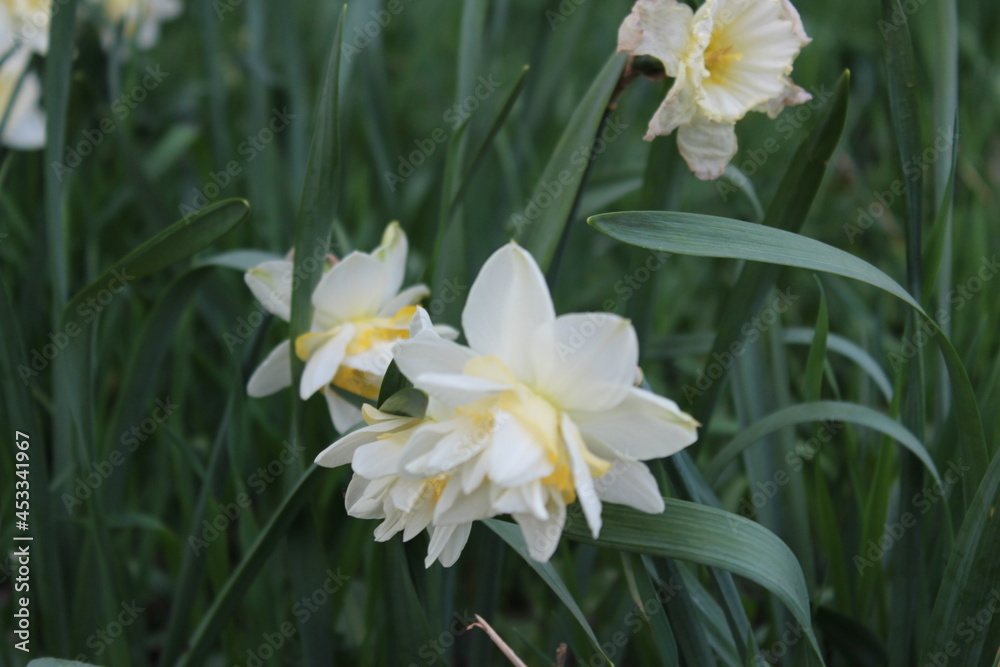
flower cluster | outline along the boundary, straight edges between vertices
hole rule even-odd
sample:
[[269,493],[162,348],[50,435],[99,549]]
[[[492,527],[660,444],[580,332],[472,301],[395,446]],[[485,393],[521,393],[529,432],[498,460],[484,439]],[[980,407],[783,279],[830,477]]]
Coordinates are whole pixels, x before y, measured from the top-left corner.
[[544,277],[530,254],[512,242],[492,255],[472,285],[461,319],[468,346],[443,338],[424,310],[417,308],[409,333],[395,345],[395,361],[404,375],[428,397],[426,415],[394,415],[365,405],[363,415],[366,425],[334,443],[317,457],[317,464],[332,467],[350,463],[355,473],[345,498],[349,515],[383,520],[374,535],[383,541],[402,531],[404,541],[427,529],[431,536],[426,566],[438,561],[448,567],[458,558],[474,521],[508,513],[520,526],[533,559],[547,561],[559,543],[569,504],[578,501],[594,537],[600,533],[602,501],[620,503],[654,514],[665,508],[656,480],[642,461],[669,456],[695,441],[697,423],[673,402],[638,387],[638,344],[631,322],[612,314],[570,314],[557,317]]
[[678,130],[677,143],[691,170],[701,179],[717,179],[738,150],[734,124],[750,111],[763,111],[774,119],[785,106],[800,104],[812,98],[808,93],[794,84],[789,77],[795,59],[802,48],[810,42],[796,10],[788,0],[706,0],[696,12],[679,0],[638,0],[619,30],[618,50],[623,53],[652,56],[661,62],[667,75],[674,78],[674,83],[649,125],[646,140]]
[[[3,145],[20,150],[37,150],[46,144],[46,126],[45,115],[40,105],[42,87],[36,72],[31,69],[32,55],[44,56],[48,52],[49,28],[53,6],[49,0],[1,0],[0,5],[0,118],[4,118],[0,140]],[[98,0],[91,4],[98,21],[102,26],[104,44],[109,49],[115,42],[119,31],[131,42],[144,49],[153,46],[159,38],[159,26],[162,21],[177,17],[183,9],[180,0]]]
[[[311,296],[313,311],[310,331],[294,340],[294,352],[305,364],[299,388],[300,396],[304,401],[319,391],[325,396],[335,428],[344,433],[361,420],[361,411],[345,394],[371,400],[377,398],[382,379],[392,359],[392,348],[396,341],[407,337],[419,301],[428,295],[429,289],[422,284],[402,289],[408,252],[407,238],[397,222],[385,229],[381,244],[371,253],[353,252],[340,260],[328,255],[324,273]],[[292,291],[295,281],[293,260],[290,256],[284,260],[266,262],[248,271],[244,279],[254,295],[269,312],[286,321],[290,320]],[[269,395],[291,384],[291,342],[285,341],[277,346],[251,376],[247,389],[250,396],[259,397]],[[436,331],[442,336],[454,338],[458,334],[450,327],[438,327]]]

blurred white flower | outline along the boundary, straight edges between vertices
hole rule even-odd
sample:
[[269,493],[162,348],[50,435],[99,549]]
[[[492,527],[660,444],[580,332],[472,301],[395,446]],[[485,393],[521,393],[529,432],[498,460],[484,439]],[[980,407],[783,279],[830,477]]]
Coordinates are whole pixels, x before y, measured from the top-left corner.
[[362,410],[366,426],[342,438],[322,452],[315,460],[320,466],[333,467],[351,463],[354,475],[346,493],[346,506],[349,515],[360,518],[384,520],[375,530],[375,541],[386,541],[402,530],[404,541],[408,541],[426,528],[430,534],[430,544],[425,562],[427,568],[438,560],[446,567],[454,564],[464,547],[471,529],[471,522],[445,526],[431,526],[435,505],[448,478],[443,474],[424,479],[404,479],[397,474],[400,458],[413,431],[425,423],[424,419],[397,416],[381,412],[366,404]]
[[6,119],[0,141],[6,146],[21,150],[34,150],[44,147],[46,140],[45,115],[40,106],[41,86],[37,73],[26,70],[30,60],[30,52],[22,48],[8,55],[0,67],[0,119],[6,114]]
[[149,49],[159,41],[161,23],[175,18],[183,12],[183,3],[179,0],[97,0],[103,13],[107,26],[103,33],[104,44],[107,49],[114,44],[116,35],[120,29],[125,38],[140,49]]
[[[394,343],[408,335],[416,304],[430,293],[425,285],[417,285],[402,290],[408,249],[407,238],[398,223],[391,223],[385,230],[381,245],[371,253],[352,252],[325,272],[312,294],[313,315],[310,330],[295,341],[295,353],[305,364],[299,389],[301,398],[306,399],[322,389],[337,431],[344,432],[362,419],[360,410],[332,389],[330,385],[367,399],[377,398],[383,375],[391,361]],[[294,267],[291,260],[264,262],[247,272],[244,279],[262,306],[282,319],[289,321]],[[286,340],[274,349],[250,378],[247,390],[252,397],[266,396],[291,384],[290,345]],[[458,335],[448,327],[440,327],[445,335]]]
[[421,311],[411,336],[397,346],[396,363],[417,388],[427,393],[434,407],[428,422],[408,427],[396,474],[417,483],[436,482],[432,524],[436,528],[465,526],[470,521],[509,513],[521,527],[532,558],[547,561],[557,545],[566,517],[566,505],[578,499],[593,535],[600,534],[602,501],[618,502],[651,513],[663,512],[664,504],[656,481],[642,461],[671,455],[695,441],[697,423],[668,400],[633,386],[637,376],[638,347],[631,322],[611,314],[573,314],[556,317],[545,280],[530,254],[511,243],[490,256],[472,286],[462,319],[469,348],[441,338],[425,323],[426,314]]
[[6,53],[15,47],[24,48],[44,55],[48,49],[48,38],[51,4],[51,0],[0,0],[0,54]]
[[618,51],[635,55],[649,55],[661,61],[667,75],[675,79],[667,96],[649,124],[646,140],[678,130],[678,147],[693,172],[701,179],[717,179],[738,149],[734,126],[748,111],[764,111],[774,118],[787,105],[800,104],[812,98],[808,93],[794,84],[789,77],[799,51],[811,41],[804,31],[799,15],[789,0],[708,0],[694,13],[688,5],[676,0],[638,0],[619,30]]

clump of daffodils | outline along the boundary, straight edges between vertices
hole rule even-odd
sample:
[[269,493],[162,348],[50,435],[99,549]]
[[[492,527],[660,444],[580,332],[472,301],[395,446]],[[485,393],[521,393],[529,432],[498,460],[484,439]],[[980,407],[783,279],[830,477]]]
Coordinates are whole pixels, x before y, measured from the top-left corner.
[[706,0],[696,12],[679,0],[638,0],[619,30],[618,49],[621,53],[652,56],[661,62],[667,75],[674,78],[674,83],[649,125],[645,140],[677,131],[677,146],[693,172],[701,179],[717,179],[738,149],[734,125],[749,111],[763,111],[774,119],[785,106],[800,104],[812,98],[808,93],[794,84],[789,77],[795,59],[802,48],[811,41],[804,31],[799,15],[789,0]]
[[637,336],[630,322],[613,314],[570,314],[557,317],[544,277],[530,254],[511,243],[489,258],[471,288],[461,321],[469,345],[461,345],[441,336],[422,309],[417,310],[408,336],[399,338],[394,359],[404,375],[429,398],[425,415],[394,415],[366,406],[363,413],[366,426],[338,440],[316,458],[318,464],[331,467],[351,463],[355,475],[347,492],[347,509],[352,516],[383,519],[375,538],[382,541],[401,531],[408,540],[426,528],[432,534],[426,566],[438,560],[447,567],[458,558],[474,521],[508,513],[520,526],[532,558],[547,562],[559,542],[569,505],[577,501],[594,537],[600,533],[602,501],[621,503],[649,513],[663,512],[664,503],[655,479],[642,461],[671,455],[695,441],[697,423],[670,401],[635,386],[639,377]]
[[[325,270],[311,297],[313,312],[310,331],[299,336],[292,345],[288,340],[279,344],[261,364],[250,378],[247,389],[251,397],[267,396],[291,384],[291,356],[292,352],[305,363],[298,391],[301,398],[307,399],[320,391],[325,396],[334,426],[342,433],[361,421],[362,412],[348,396],[371,400],[377,399],[382,379],[392,359],[392,345],[408,336],[418,302],[430,293],[425,285],[417,285],[402,289],[408,252],[407,238],[397,222],[385,229],[381,244],[372,253],[354,252],[339,260],[328,256]],[[264,262],[246,272],[245,282],[266,310],[286,321],[290,319],[294,269],[293,260],[289,259]],[[455,337],[456,333],[448,327],[439,327],[440,334]]]

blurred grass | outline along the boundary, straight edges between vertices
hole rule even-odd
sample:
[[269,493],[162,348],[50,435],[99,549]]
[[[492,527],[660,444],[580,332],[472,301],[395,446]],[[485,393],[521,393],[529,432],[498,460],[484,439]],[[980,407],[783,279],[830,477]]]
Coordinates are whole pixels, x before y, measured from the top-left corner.
[[[246,1],[220,15],[212,2],[190,3],[155,47],[110,64],[91,25],[80,20],[68,77],[65,144],[83,157],[61,183],[50,165],[64,155],[4,151],[0,214],[0,278],[3,284],[3,425],[32,434],[33,530],[43,558],[35,563],[35,655],[85,656],[95,664],[160,665],[167,642],[189,643],[191,633],[169,634],[172,615],[201,622],[279,508],[293,478],[259,474],[278,458],[292,425],[287,394],[252,401],[244,396],[244,374],[288,329],[258,323],[257,308],[237,271],[180,264],[132,282],[106,305],[89,333],[72,337],[67,351],[23,382],[17,366],[50,343],[60,305],[216,187],[214,201],[243,196],[254,207],[250,219],[194,258],[245,247],[284,254],[291,248],[323,76],[340,4]],[[920,129],[915,139],[922,184],[924,251],[942,255],[935,288],[920,301],[942,324],[968,371],[992,463],[985,499],[962,494],[963,476],[941,501],[923,470],[907,475],[926,505],[903,493],[900,448],[873,429],[844,424],[814,456],[797,457],[821,428],[816,422],[789,427],[710,480],[721,505],[770,526],[803,558],[817,634],[828,665],[879,665],[898,636],[891,619],[903,616],[892,586],[909,586],[886,554],[866,555],[903,512],[919,513],[922,524],[905,551],[921,561],[899,663],[930,659],[920,641],[965,641],[936,595],[971,579],[948,556],[969,531],[995,537],[996,461],[1000,431],[1000,280],[973,281],[1000,249],[996,210],[1000,184],[1000,5],[975,2],[908,4]],[[343,43],[360,48],[345,59],[340,85],[343,166],[333,252],[373,248],[387,221],[398,219],[411,239],[410,276],[456,292],[443,317],[454,325],[475,269],[509,236],[511,217],[523,211],[575,111],[614,49],[616,30],[631,3],[406,0],[383,28],[375,17],[389,2],[348,2]],[[327,637],[335,663],[402,664],[394,638],[406,628],[415,664],[500,664],[493,647],[454,619],[478,612],[530,663],[568,643],[576,664],[594,664],[587,634],[539,576],[485,526],[475,526],[469,548],[452,571],[422,569],[423,536],[408,545],[372,543],[373,524],[345,517],[342,498],[350,472],[323,470],[309,498],[307,518],[322,546],[303,556],[278,548],[205,648],[205,664],[243,664],[287,621],[294,630],[267,664],[321,664],[305,650],[302,627]],[[677,160],[673,139],[640,140],[668,84],[639,79],[627,88],[613,113],[626,128],[595,161],[570,225],[554,293],[559,311],[616,310],[640,326],[648,383],[690,410],[682,387],[698,385],[730,295],[749,274],[731,261],[672,256],[650,269],[650,252],[620,245],[581,223],[596,212],[654,208],[758,220],[752,201],[724,184],[697,182]],[[877,2],[796,2],[812,41],[795,64],[795,81],[812,91],[817,103],[787,110],[775,121],[754,113],[739,125],[740,151],[734,160],[767,210],[795,153],[843,69],[851,69],[851,99],[843,132],[801,233],[855,254],[904,284],[918,248],[907,247],[908,204],[891,186],[910,177],[897,148]],[[923,348],[924,379],[909,387],[894,360],[907,330],[906,305],[841,277],[822,278],[829,331],[821,374],[819,345],[790,344],[788,333],[819,330],[821,293],[809,271],[777,273],[776,286],[797,296],[792,306],[735,369],[704,421],[712,426],[688,453],[701,471],[755,417],[812,400],[853,402],[899,420],[907,400],[920,399],[929,409],[911,427],[943,474],[960,459],[953,392],[931,344]],[[698,665],[708,647],[726,665],[748,644],[771,652],[784,633],[785,613],[762,588],[742,581],[733,589],[701,567],[657,560],[652,586],[675,579],[685,584],[665,605],[683,664]],[[614,664],[660,664],[659,621],[629,625],[635,590],[649,591],[635,558],[627,568],[613,550],[563,542],[551,564],[601,642],[612,641]],[[450,194],[441,184],[451,140],[466,145],[455,174],[462,188],[446,246],[453,257],[431,276],[433,249]],[[321,398],[304,405],[297,442],[306,447],[290,467],[302,470],[334,436]],[[201,568],[183,565],[203,519],[211,520],[243,493],[251,502],[205,549]],[[117,450],[126,460],[69,514],[63,498]],[[13,456],[0,456],[0,540],[11,545]],[[330,570],[347,578],[314,612],[304,603],[292,567],[321,587]],[[855,359],[833,352],[840,338],[857,344],[894,383],[892,401]],[[753,498],[791,460],[800,465],[802,494],[785,485],[758,510]],[[144,610],[122,637],[106,645],[96,637],[133,598]],[[949,664],[992,664],[1000,631],[998,614],[975,640],[982,652]],[[127,434],[153,416],[156,398],[178,406],[129,452]],[[987,595],[1000,567],[986,539],[972,580]],[[58,124],[58,52],[48,56],[50,122]],[[287,110],[292,120],[258,151],[252,143],[275,114]],[[430,140],[433,150],[401,183],[386,178]],[[105,117],[117,123],[85,157],[79,148]],[[0,628],[11,628],[10,578],[0,583]],[[808,664],[806,642],[796,642],[780,664]],[[495,91],[469,105],[480,76],[500,82]],[[754,633],[747,640],[727,596],[735,594]],[[951,188],[951,148],[923,152],[948,137],[959,126]],[[116,104],[139,88],[146,95],[121,117]],[[0,664],[23,665],[25,657],[5,642]],[[169,73],[160,84],[143,88],[148,66]],[[513,106],[503,109],[525,65],[530,66]],[[894,199],[880,216],[858,216],[890,195]],[[944,207],[947,231],[931,234],[930,222]],[[230,160],[240,168],[224,186],[219,182]],[[865,651],[853,649],[863,627]]]

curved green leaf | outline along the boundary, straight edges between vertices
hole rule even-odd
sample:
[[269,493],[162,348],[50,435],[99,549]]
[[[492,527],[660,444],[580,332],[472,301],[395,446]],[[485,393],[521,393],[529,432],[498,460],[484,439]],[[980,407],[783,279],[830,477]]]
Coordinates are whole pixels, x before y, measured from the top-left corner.
[[1000,494],[1000,450],[994,456],[981,485],[969,506],[948,561],[934,605],[922,656],[945,652],[950,664],[959,667],[976,667],[1000,647],[1000,623],[996,622],[1000,608]]
[[799,623],[817,657],[822,661],[821,653],[812,630],[809,599],[804,577],[798,562],[788,546],[764,527],[741,516],[696,503],[665,498],[666,509],[662,514],[652,515],[619,505],[605,504],[603,508],[603,525],[599,539],[593,539],[584,517],[572,512],[564,530],[565,536],[584,543],[632,552],[683,560],[725,570],[746,578],[768,589],[789,608]]
[[[534,220],[521,213],[514,216],[515,231],[524,245],[534,256],[543,272],[548,269],[573,210],[589,162],[587,154],[580,152],[592,146],[608,104],[618,82],[626,61],[626,55],[620,54],[611,57],[600,71],[569,121],[536,186],[532,199],[543,193],[552,202],[546,207],[538,207],[541,211]],[[552,195],[545,189],[554,183],[560,188],[559,195]]]
[[183,654],[177,664],[184,667],[191,665],[202,665],[220,632],[240,601],[256,578],[274,550],[284,542],[281,538],[289,529],[302,508],[313,492],[313,488],[320,477],[318,471],[322,469],[312,463],[281,503],[216,597],[190,640],[187,652]]
[[[887,401],[892,401],[893,392],[891,383],[883,368],[871,355],[868,351],[852,341],[836,334],[828,333],[827,340],[828,350],[846,357],[858,365],[874,382]],[[814,330],[806,328],[790,327],[782,330],[782,338],[786,344],[801,345],[811,345],[814,337]]]
[[988,464],[987,447],[976,397],[960,356],[936,323],[912,296],[889,276],[860,258],[816,240],[786,231],[720,217],[676,212],[625,212],[594,216],[587,221],[599,230],[625,243],[662,251],[698,256],[740,259],[821,271],[861,281],[884,290],[902,300],[923,316],[926,326],[925,336],[934,338],[942,351],[953,385],[960,438],[959,448],[973,469],[962,478],[966,505],[970,502]]
[[915,454],[927,468],[936,481],[940,482],[940,476],[931,456],[921,441],[900,423],[883,414],[863,405],[833,401],[817,401],[787,407],[774,412],[744,429],[721,449],[706,469],[705,476],[712,483],[717,481],[723,470],[745,449],[773,432],[797,424],[821,421],[836,421],[854,423],[880,432],[891,437]]
[[212,205],[169,226],[128,254],[75,295],[65,307],[62,314],[63,321],[75,314],[87,299],[117,283],[124,283],[150,275],[203,249],[245,221],[249,214],[249,204],[243,199],[230,199]]

